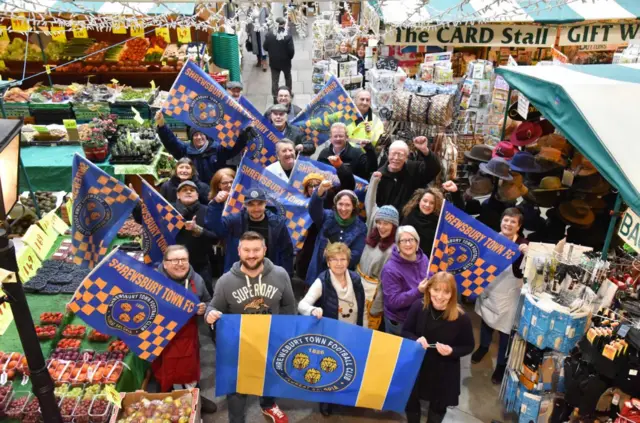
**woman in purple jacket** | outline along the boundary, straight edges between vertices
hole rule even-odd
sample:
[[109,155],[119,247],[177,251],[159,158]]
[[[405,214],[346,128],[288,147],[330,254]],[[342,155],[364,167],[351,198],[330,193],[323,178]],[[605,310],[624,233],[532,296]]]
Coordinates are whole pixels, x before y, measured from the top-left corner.
[[423,296],[427,283],[427,277],[428,258],[419,247],[420,238],[414,226],[399,226],[396,235],[396,244],[393,248],[391,256],[384,266],[381,275],[381,280],[383,292],[384,314],[385,329],[388,334],[401,335],[403,325],[412,304]]

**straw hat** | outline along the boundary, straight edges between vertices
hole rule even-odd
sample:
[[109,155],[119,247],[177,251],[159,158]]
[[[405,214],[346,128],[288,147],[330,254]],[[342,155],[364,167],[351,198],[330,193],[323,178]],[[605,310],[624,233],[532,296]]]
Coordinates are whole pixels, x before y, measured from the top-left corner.
[[559,206],[559,212],[562,219],[571,224],[588,227],[592,225],[595,219],[595,215],[589,206],[584,200],[574,199],[570,201],[563,203]]
[[504,181],[498,189],[497,193],[497,197],[500,201],[505,202],[510,201],[514,201],[528,192],[528,188],[523,184],[523,179],[521,174],[517,173],[513,173],[513,179],[510,181]]
[[571,163],[571,169],[575,171],[579,168],[577,175],[582,176],[587,176],[592,175],[598,172],[592,162],[580,153],[576,152],[573,157]]

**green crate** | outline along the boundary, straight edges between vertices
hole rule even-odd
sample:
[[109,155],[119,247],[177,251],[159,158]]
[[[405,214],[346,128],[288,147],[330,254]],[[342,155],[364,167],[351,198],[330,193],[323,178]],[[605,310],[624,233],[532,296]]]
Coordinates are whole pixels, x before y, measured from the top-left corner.
[[49,110],[62,111],[71,111],[71,103],[30,103],[30,110],[32,111],[36,110],[37,111],[45,111]]
[[94,118],[100,118],[98,117],[109,115],[111,111],[109,103],[105,102],[95,102],[93,103],[83,103],[73,104],[73,109],[76,119],[79,123],[83,123],[90,122]]
[[7,116],[8,117],[14,118],[27,117],[31,116],[29,108],[29,102],[18,103],[14,103],[10,102],[11,103],[4,103],[4,109]]

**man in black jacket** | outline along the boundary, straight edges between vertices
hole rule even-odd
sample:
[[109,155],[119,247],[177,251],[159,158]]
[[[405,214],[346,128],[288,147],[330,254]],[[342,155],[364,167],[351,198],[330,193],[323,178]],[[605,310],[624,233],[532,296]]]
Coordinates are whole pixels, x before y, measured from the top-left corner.
[[276,19],[278,26],[276,33],[270,32],[266,35],[263,46],[269,57],[269,65],[271,70],[272,88],[273,101],[277,104],[277,91],[279,84],[280,72],[284,73],[285,81],[285,85],[292,89],[291,62],[295,54],[295,49],[292,37],[284,31],[286,22],[284,18],[280,17]]
[[403,141],[394,141],[390,146],[388,156],[388,163],[378,170],[383,174],[377,192],[376,202],[378,206],[391,205],[400,211],[409,200],[416,189],[425,188],[441,172],[441,164],[437,157],[430,153],[427,143],[427,137],[419,136],[413,139],[414,147],[421,153],[422,160],[408,160],[409,154],[409,146]]
[[316,148],[314,143],[304,137],[302,130],[295,126],[290,125],[287,120],[287,108],[281,104],[274,104],[267,112],[270,120],[276,129],[281,132],[282,136],[294,142],[296,151],[305,156],[309,156],[315,153]]
[[347,128],[345,124],[339,122],[332,124],[330,131],[330,144],[319,153],[318,161],[329,164],[333,164],[329,158],[335,156],[339,157],[342,163],[351,167],[353,174],[362,178],[368,181],[372,173],[377,167],[377,157],[374,149],[372,145],[364,140],[359,140],[361,147],[354,147],[348,142],[347,133]]
[[[291,89],[285,85],[278,88],[277,95],[277,104],[283,104],[287,109],[288,121],[290,122],[300,113],[302,109],[298,106],[292,103],[294,95]],[[270,108],[264,113],[265,118],[270,118]]]

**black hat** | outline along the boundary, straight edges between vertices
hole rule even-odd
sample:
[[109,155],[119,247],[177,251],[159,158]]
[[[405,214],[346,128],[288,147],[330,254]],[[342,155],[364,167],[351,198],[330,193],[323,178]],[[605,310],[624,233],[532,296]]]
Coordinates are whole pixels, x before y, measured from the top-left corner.
[[244,200],[244,204],[247,204],[252,201],[264,201],[266,202],[267,200],[265,192],[261,189],[257,188],[253,188],[248,191],[248,192]]
[[285,19],[283,17],[280,17],[276,18],[276,23],[280,26],[284,26],[286,23]]

